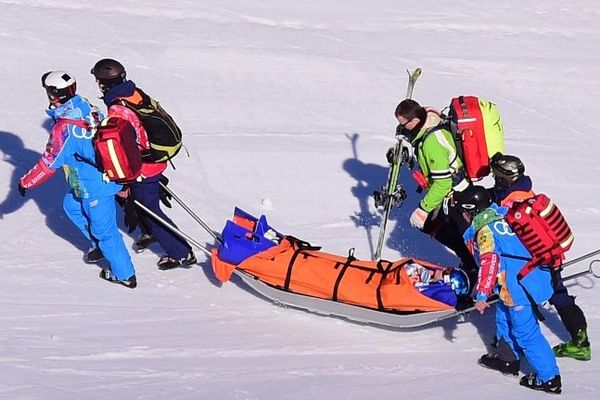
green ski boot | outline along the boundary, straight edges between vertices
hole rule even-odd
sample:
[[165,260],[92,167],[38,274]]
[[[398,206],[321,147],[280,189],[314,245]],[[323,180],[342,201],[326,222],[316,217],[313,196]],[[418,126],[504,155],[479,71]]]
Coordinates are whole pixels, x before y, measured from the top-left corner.
[[556,357],[566,357],[573,358],[577,360],[588,361],[591,359],[591,347],[588,338],[587,334],[586,329],[582,329],[578,331],[576,339],[568,342],[559,344],[553,347],[553,351]]

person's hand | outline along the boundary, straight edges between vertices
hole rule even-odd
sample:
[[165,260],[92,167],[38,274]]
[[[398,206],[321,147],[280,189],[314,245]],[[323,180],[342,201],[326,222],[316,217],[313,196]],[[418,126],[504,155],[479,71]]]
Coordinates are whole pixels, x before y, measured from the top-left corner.
[[487,307],[488,308],[491,306],[485,301],[483,301],[481,300],[476,302],[474,307],[475,307],[476,311],[477,309],[482,315],[485,311]]
[[393,146],[389,148],[386,153],[386,158],[389,164],[392,165],[394,164],[395,147]]
[[415,160],[414,148],[413,146],[407,138],[403,137],[402,136],[401,143],[401,147],[402,151],[401,155],[403,162],[409,163],[408,164],[408,165],[411,170],[414,166]]
[[136,229],[139,224],[139,217],[136,206],[132,198],[130,197],[125,199],[122,204],[124,216],[124,225],[128,228],[128,233],[132,233]]
[[429,213],[419,207],[413,211],[413,212],[410,218],[410,222],[413,227],[422,230]]
[[23,197],[25,197],[27,189],[19,182],[18,187],[19,194]]
[[130,190],[128,186],[125,186],[122,190],[116,193],[117,199],[126,199],[128,198],[130,194]]
[[162,203],[168,208],[172,208],[170,201],[172,199],[172,195],[164,188],[169,184],[169,180],[166,176],[162,175],[161,175],[160,179],[160,183],[162,183],[159,188],[159,198]]

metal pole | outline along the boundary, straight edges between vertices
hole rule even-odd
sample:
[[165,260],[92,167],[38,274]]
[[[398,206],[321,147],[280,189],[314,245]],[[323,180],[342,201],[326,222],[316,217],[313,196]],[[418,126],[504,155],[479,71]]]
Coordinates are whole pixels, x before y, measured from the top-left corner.
[[[596,259],[590,262],[588,269],[562,278],[563,282],[578,278],[586,275],[591,274],[595,277],[600,279],[600,273],[595,273],[593,269],[594,263],[600,263],[600,260]],[[567,262],[562,265],[563,269],[564,268],[571,266],[577,263],[595,256],[600,254],[600,249],[598,249],[574,259]],[[455,312],[441,317],[434,322],[436,322],[455,317],[468,314],[470,312],[475,310],[475,306],[462,310],[458,310]],[[495,294],[487,303],[491,305],[500,300]]]
[[185,239],[194,245],[199,249],[203,251],[207,256],[213,256],[210,250],[204,246],[200,244],[195,240],[188,235],[173,226],[157,215],[152,211],[135,199],[133,202],[145,212],[152,217],[162,224],[163,226],[179,236]]
[[220,236],[199,218],[180,198],[169,188],[161,182],[159,182],[162,188],[170,194],[176,202],[180,204],[184,210],[188,212],[216,241],[223,242]]
[[569,266],[577,263],[583,260],[587,259],[596,255],[600,254],[600,249],[593,251],[577,258],[569,261],[563,264],[562,267],[565,268]]

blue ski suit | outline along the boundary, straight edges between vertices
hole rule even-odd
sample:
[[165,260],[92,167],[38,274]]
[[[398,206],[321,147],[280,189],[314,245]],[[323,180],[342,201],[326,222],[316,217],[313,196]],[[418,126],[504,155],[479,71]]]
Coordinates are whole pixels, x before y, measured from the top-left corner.
[[20,181],[23,188],[33,188],[46,181],[60,167],[64,168],[70,190],[64,198],[63,207],[67,215],[88,240],[92,241],[90,234],[97,240],[106,260],[110,263],[112,273],[121,281],[135,274],[132,262],[117,226],[114,195],[122,189],[120,185],[103,179],[103,175],[95,165],[95,151],[92,144],[93,132],[77,125],[74,121],[84,121],[92,126],[100,118],[99,111],[78,94],[60,106],[48,108],[46,112],[54,122],[46,148],[39,161]]
[[[531,256],[516,235],[504,220],[507,209],[493,205],[476,215],[464,236],[465,242],[473,251],[476,259],[480,264],[480,271],[477,286],[477,301],[486,301],[492,292],[498,294],[501,301],[496,308],[496,324],[498,341],[507,344],[517,361],[522,350],[539,379],[545,382],[560,374],[555,357],[549,344],[541,332],[533,307],[532,301],[528,298],[527,292],[537,305],[549,299],[553,292],[550,271],[538,268],[519,281],[517,275],[527,261],[512,257],[530,258]],[[487,261],[496,258],[498,267],[491,267]]]

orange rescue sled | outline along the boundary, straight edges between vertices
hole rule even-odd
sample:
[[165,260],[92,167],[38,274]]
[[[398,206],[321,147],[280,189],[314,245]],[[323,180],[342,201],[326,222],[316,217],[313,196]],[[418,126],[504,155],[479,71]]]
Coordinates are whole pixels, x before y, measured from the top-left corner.
[[[222,235],[223,242],[218,249],[213,249],[212,266],[215,274],[220,281],[225,282],[235,272],[256,289],[276,301],[288,304],[284,299],[290,299],[289,295],[293,295],[293,306],[301,307],[307,299],[321,299],[317,303],[322,308],[323,304],[336,303],[372,310],[376,313],[406,314],[431,313],[441,316],[455,315],[456,297],[449,282],[440,281],[437,290],[425,292],[407,273],[407,268],[416,264],[427,269],[432,276],[442,276],[445,268],[425,261],[405,258],[392,262],[384,260],[378,261],[361,261],[354,258],[352,254],[346,257],[326,253],[308,243],[290,236],[283,236],[269,227],[263,215],[259,220],[237,208],[232,222],[228,220]],[[415,325],[398,323],[386,324],[399,327],[418,326],[437,321],[437,317]],[[326,314],[337,314],[328,310]],[[341,316],[347,312],[347,306]]]

